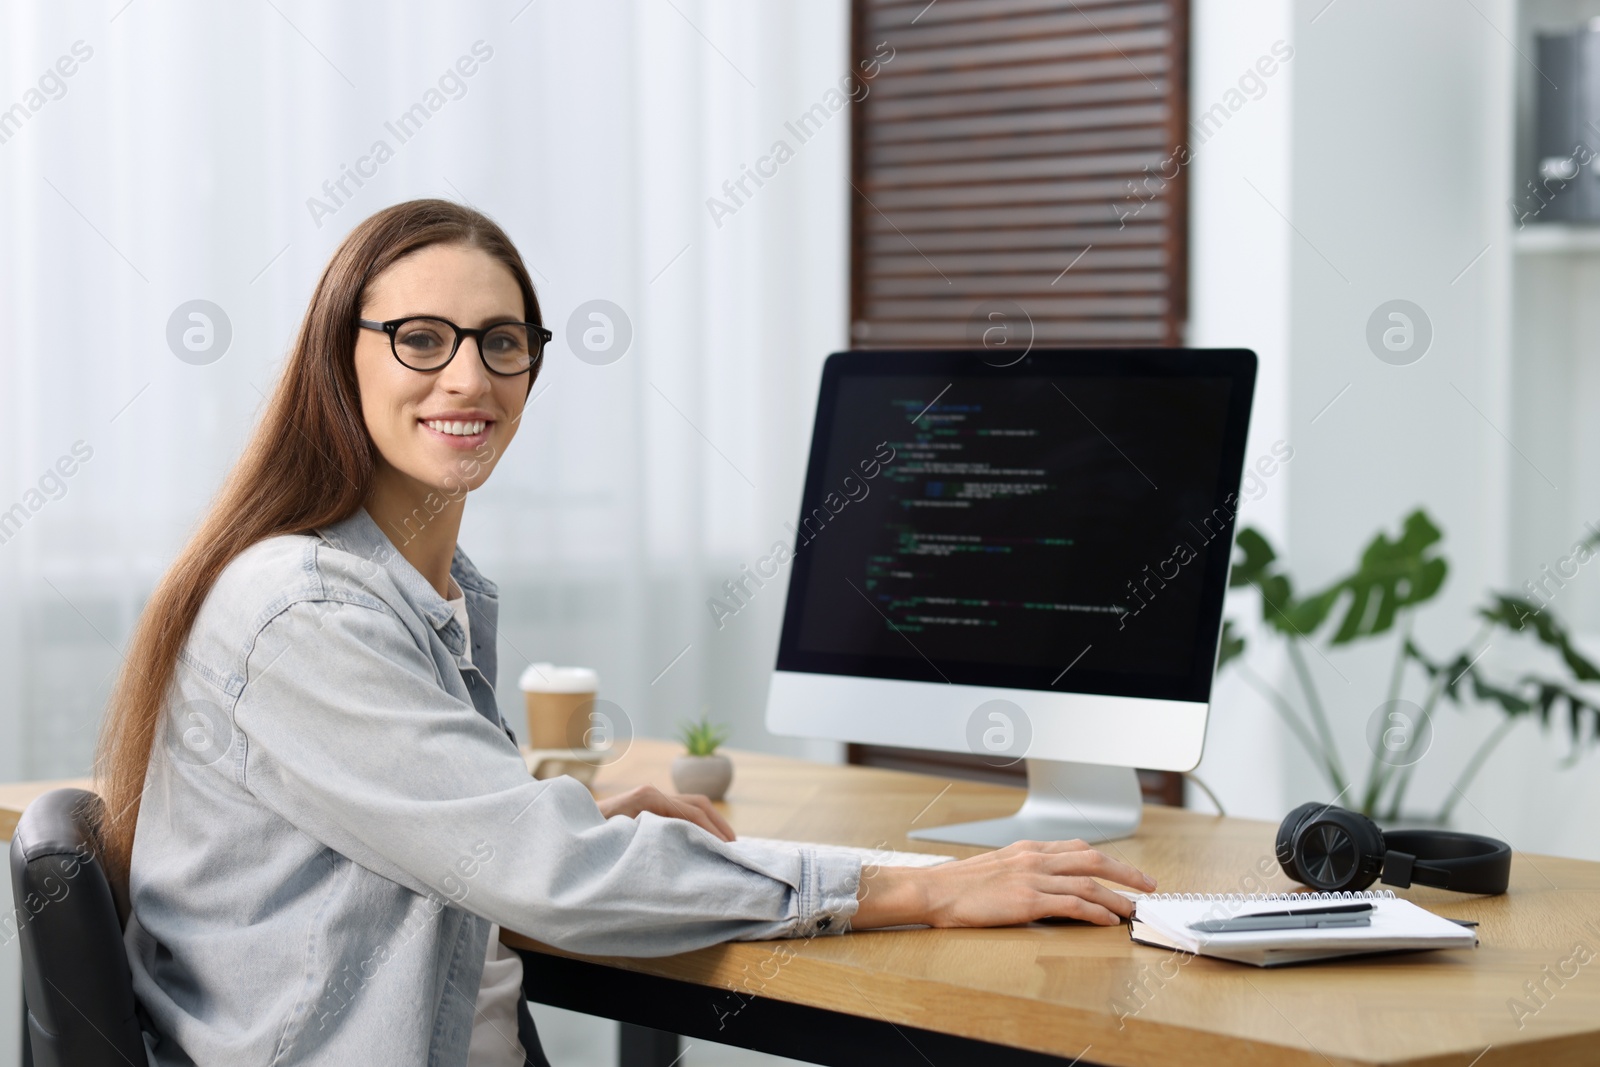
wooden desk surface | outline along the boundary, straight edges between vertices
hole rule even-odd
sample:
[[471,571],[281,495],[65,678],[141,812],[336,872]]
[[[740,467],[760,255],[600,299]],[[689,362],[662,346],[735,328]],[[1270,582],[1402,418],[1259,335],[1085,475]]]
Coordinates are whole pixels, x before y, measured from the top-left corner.
[[[1108,1064],[1350,1065],[1594,1064],[1600,1061],[1600,864],[1518,853],[1507,896],[1478,899],[1415,886],[1398,894],[1448,917],[1479,920],[1480,948],[1262,969],[1132,944],[1126,927],[1030,926],[998,929],[873,931],[802,941],[734,943],[660,959],[584,957],[625,969],[933,1030]],[[735,777],[723,809],[738,832],[754,835],[970,856],[981,849],[909,841],[904,834],[914,827],[1006,815],[1020,804],[1021,790],[872,769],[821,765],[734,751]],[[1227,892],[1294,889],[1272,858],[1275,824],[1149,806],[1136,837],[1098,846],[1152,874],[1164,890]],[[651,781],[667,789],[672,744],[638,740],[626,757],[601,771],[595,787],[601,793]],[[536,941],[507,933],[508,944],[556,953]],[[1519,998],[1537,1012],[1516,1019],[1507,1002]],[[1543,983],[1551,993],[1532,1001],[1524,982]],[[1591,950],[1574,960],[1580,941]]]
[[[1133,945],[1125,927],[1032,926],[997,929],[876,931],[795,941],[734,943],[661,959],[592,958],[620,968],[933,1030],[1108,1064],[1222,1063],[1232,1065],[1396,1064],[1469,1067],[1527,1063],[1554,1065],[1600,1063],[1600,864],[1596,863],[1517,853],[1507,896],[1477,899],[1418,887],[1399,894],[1448,917],[1479,920],[1480,948],[1262,969]],[[1020,790],[865,768],[822,765],[735,751],[736,776],[723,809],[738,832],[756,835],[968,856],[980,850],[906,840],[910,828],[1007,814],[1020,803]],[[1155,876],[1164,890],[1223,891],[1291,889],[1272,859],[1273,824],[1149,806],[1137,837],[1099,846]],[[595,787],[601,794],[650,781],[670,789],[668,767],[676,745],[639,739],[624,759],[602,770]],[[0,836],[8,840],[22,806],[48,788],[85,781],[0,784]],[[558,951],[509,933],[506,942],[539,951]],[[1518,1021],[1510,1005],[1519,1000],[1528,1009]]]

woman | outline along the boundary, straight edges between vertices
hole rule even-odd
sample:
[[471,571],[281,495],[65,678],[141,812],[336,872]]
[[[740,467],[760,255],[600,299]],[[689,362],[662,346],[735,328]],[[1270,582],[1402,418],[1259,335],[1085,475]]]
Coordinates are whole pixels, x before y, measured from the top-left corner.
[[455,544],[468,491],[484,484],[516,432],[547,339],[530,277],[508,237],[482,214],[439,200],[418,200],[379,211],[346,237],[323,273],[266,415],[206,519],[147,604],[113,697],[97,756],[107,865],[129,908],[126,945],[156,1064],[499,1063],[544,1062],[519,993],[520,963],[497,944],[500,924],[576,952],[658,956],[732,939],[796,937],[899,924],[1002,925],[1059,915],[1113,925],[1130,905],[1091,875],[1148,890],[1146,876],[1077,842],[1026,843],[932,869],[874,868],[811,853],[744,856],[728,845],[734,833],[703,797],[669,797],[650,787],[597,801],[574,779],[532,780],[494,703],[496,590]]

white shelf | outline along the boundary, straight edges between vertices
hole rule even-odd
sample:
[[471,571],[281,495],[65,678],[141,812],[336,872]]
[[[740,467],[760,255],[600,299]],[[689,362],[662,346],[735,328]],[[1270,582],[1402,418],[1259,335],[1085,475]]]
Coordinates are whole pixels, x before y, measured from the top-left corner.
[[1518,254],[1554,254],[1600,252],[1600,225],[1574,225],[1558,223],[1531,223],[1524,228],[1514,232],[1513,243]]

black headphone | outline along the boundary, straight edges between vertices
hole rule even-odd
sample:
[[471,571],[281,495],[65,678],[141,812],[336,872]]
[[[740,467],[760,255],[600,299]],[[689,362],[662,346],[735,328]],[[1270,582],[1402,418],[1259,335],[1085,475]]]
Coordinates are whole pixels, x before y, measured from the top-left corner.
[[1367,816],[1327,804],[1306,803],[1291,811],[1279,826],[1275,846],[1276,857],[1285,874],[1297,881],[1324,892],[1363,890],[1376,879],[1394,886],[1426,885],[1460,892],[1489,895],[1504,893],[1508,886],[1512,852],[1507,843],[1487,836],[1440,830],[1398,830],[1385,833]]

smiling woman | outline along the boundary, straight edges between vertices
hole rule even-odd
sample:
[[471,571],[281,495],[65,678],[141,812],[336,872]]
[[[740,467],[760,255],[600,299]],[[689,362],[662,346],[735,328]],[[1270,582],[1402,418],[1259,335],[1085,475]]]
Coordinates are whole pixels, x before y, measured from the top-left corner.
[[[340,907],[305,913],[286,905],[276,919],[300,927],[326,972],[309,986],[295,980],[299,954],[284,951],[282,973],[271,964],[274,939],[213,955],[206,936],[248,925],[263,892],[299,895],[316,888],[338,835],[324,832],[309,854],[283,844],[280,833],[303,833],[333,798],[296,788],[295,803],[271,801],[274,778],[308,773],[292,744],[273,745],[269,731],[245,729],[248,705],[270,696],[266,670],[354,632],[365,607],[421,638],[421,623],[447,629],[408,651],[434,653],[442,687],[435,702],[463,708],[513,758],[517,750],[493,704],[493,589],[454,548],[466,493],[482,484],[511,439],[547,337],[529,276],[510,240],[492,221],[442,201],[416,201],[383,211],[352,231],[326,268],[267,414],[204,524],[147,604],[102,730],[96,768],[109,813],[101,832],[108,863],[128,908],[130,957],[158,1062],[254,1061],[292,1050],[295,1058],[345,1047],[372,1050],[375,991],[363,1011],[350,1006],[352,966],[362,985],[380,988],[374,959],[403,974],[445,946],[477,945],[471,956],[503,977],[507,971],[489,921],[441,923],[444,898],[458,903],[459,856],[440,857],[391,910],[362,906],[370,935],[343,942],[336,936]],[[447,355],[424,367],[399,355],[420,350],[421,336],[383,328],[421,311],[476,325],[457,331]],[[234,1029],[248,1002],[299,986],[269,1034]],[[219,886],[209,897],[213,924],[196,921],[197,885],[181,868],[203,860]],[[438,1040],[481,1048],[469,1020],[487,1007],[480,996]],[[211,833],[165,837],[174,821],[168,802],[210,822]],[[323,732],[339,724],[331,714],[307,724],[293,742],[341,751]],[[267,842],[268,853],[244,864],[216,861],[233,841]],[[265,648],[283,642],[272,657],[219,655],[216,642],[241,638]],[[361,804],[332,815],[345,834],[359,832]],[[504,1054],[481,1062],[524,1062],[524,1049],[502,1042]],[[356,778],[317,775],[325,790],[348,789]],[[254,982],[237,980],[241,958],[259,962]],[[159,804],[140,804],[148,785],[164,784]],[[297,804],[309,806],[295,819],[266,814]],[[399,728],[371,744],[407,745]],[[451,361],[467,337],[478,358]],[[543,1059],[527,1021],[527,1058]],[[309,1006],[315,1033],[299,1033]],[[408,1034],[419,1054],[430,1035]],[[357,326],[378,318],[376,334]],[[502,993],[517,1001],[515,980]],[[318,697],[340,701],[320,684]],[[408,753],[396,751],[391,774]]]
[[479,212],[439,200],[417,200],[386,209],[354,228],[324,270],[272,401],[211,511],[146,605],[106,716],[97,760],[106,866],[126,916],[126,947],[153,1064],[383,1062],[509,1066],[546,1063],[521,992],[521,960],[499,943],[501,925],[573,953],[668,955],[729,940],[804,937],[899,924],[1004,925],[1051,915],[1115,924],[1132,906],[1095,876],[1148,890],[1154,882],[1079,842],[1028,842],[935,868],[864,868],[855,856],[813,849],[735,850],[732,829],[704,796],[669,796],[649,785],[597,801],[573,777],[533,780],[496,702],[498,594],[457,543],[467,493],[487,480],[517,430],[548,337],[524,263],[502,230]]

